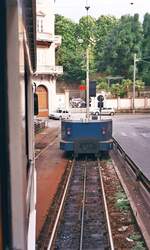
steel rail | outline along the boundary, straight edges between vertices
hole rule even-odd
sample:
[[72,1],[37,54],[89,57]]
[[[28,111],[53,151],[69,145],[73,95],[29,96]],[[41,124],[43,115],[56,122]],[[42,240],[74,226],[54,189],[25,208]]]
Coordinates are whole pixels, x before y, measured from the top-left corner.
[[121,155],[124,160],[125,161],[129,164],[128,165],[131,169],[136,177],[137,180],[141,182],[148,192],[150,193],[150,182],[147,178],[145,175],[144,177],[144,175],[140,169],[132,160],[126,153],[117,141],[113,138],[113,142],[115,146],[114,149],[114,150],[118,150],[119,151]]
[[100,162],[98,158],[99,173],[100,181],[101,182],[102,194],[104,205],[105,212],[107,224],[109,237],[110,243],[110,249],[113,250],[115,249],[114,246],[112,232],[110,222],[108,209],[107,204],[105,192],[103,181],[102,176]]
[[81,231],[80,236],[80,245],[79,249],[82,250],[83,244],[83,238],[84,224],[84,216],[85,206],[85,202],[86,188],[86,167],[85,165],[84,174],[84,178],[83,189],[83,193],[82,206],[81,221],[81,229],[80,233]]
[[47,250],[50,250],[52,246],[53,242],[56,232],[58,223],[60,218],[64,203],[65,199],[68,189],[68,188],[70,181],[73,170],[74,165],[75,161],[74,159],[73,161],[70,172],[68,178],[65,188],[63,196],[61,202],[57,215],[54,225],[51,236],[49,242]]

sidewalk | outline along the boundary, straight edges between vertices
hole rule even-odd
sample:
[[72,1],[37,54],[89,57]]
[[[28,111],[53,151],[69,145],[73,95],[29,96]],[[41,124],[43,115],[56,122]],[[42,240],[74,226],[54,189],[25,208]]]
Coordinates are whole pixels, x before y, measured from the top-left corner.
[[[38,238],[38,236],[41,230],[47,214],[49,208],[52,202],[54,196],[56,192],[58,186],[61,180],[61,178],[65,170],[65,168],[67,164],[67,159],[65,159],[62,151],[60,151],[59,146],[59,137],[58,133],[59,129],[57,128],[45,128],[43,131],[35,136],[36,159],[35,163],[37,172],[37,207],[36,205],[37,211],[37,221],[36,234]],[[37,154],[40,152],[39,157]],[[44,148],[46,148],[42,151],[40,151]]]

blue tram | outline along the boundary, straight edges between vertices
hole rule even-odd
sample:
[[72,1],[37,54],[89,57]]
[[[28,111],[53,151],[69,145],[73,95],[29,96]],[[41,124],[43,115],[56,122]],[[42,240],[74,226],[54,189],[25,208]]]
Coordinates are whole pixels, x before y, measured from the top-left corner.
[[61,134],[60,149],[61,149],[65,152],[73,152],[76,157],[80,154],[91,154],[98,155],[103,151],[107,152],[111,149],[112,149],[113,144],[112,137],[112,120],[110,119],[108,120],[92,120],[86,121],[78,120],[80,121],[68,120],[62,120],[61,125]]

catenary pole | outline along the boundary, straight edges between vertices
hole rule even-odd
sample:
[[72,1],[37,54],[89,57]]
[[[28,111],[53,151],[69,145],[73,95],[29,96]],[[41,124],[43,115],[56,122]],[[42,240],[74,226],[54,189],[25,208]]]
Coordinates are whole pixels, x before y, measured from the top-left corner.
[[133,75],[133,106],[132,104],[133,114],[135,111],[135,87],[136,73],[136,54],[134,54],[134,62]]

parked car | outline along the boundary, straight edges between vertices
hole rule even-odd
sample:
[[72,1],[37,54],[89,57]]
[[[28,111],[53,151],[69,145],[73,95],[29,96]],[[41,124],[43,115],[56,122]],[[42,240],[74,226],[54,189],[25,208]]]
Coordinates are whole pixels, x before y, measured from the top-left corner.
[[73,98],[70,100],[70,104],[72,108],[82,108],[83,106],[83,109],[86,105],[85,101],[81,98]]
[[[115,114],[115,110],[113,108],[109,107],[105,107],[101,109],[101,115],[114,115]],[[100,115],[100,109],[98,108],[94,109],[90,112],[92,115]]]
[[54,120],[65,119],[70,119],[71,117],[71,115],[68,110],[64,109],[57,109],[56,111],[52,112],[49,116],[50,119],[56,119]]

